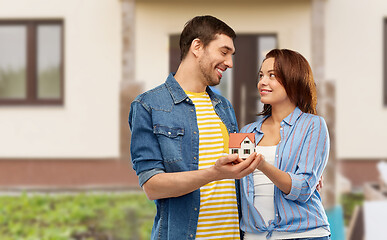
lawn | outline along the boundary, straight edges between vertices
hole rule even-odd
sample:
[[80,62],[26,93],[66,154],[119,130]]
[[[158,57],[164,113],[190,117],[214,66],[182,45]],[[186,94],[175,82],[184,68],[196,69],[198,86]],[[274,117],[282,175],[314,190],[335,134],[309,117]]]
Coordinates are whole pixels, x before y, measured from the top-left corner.
[[346,226],[348,226],[352,217],[353,214],[356,207],[356,206],[360,206],[363,205],[364,201],[364,194],[362,193],[346,193],[348,194],[343,194],[340,198],[340,202],[343,207],[344,217],[344,221]]
[[[142,192],[132,192],[130,193],[114,193],[52,194],[23,194],[19,196],[0,196],[0,232],[1,240],[131,240],[141,240],[150,239],[151,230],[155,213],[155,207],[152,201],[149,201]],[[341,204],[343,205],[346,225],[347,225],[352,214],[355,206],[362,204],[364,197],[362,194],[346,194],[341,197]]]
[[72,194],[23,194],[19,196],[0,196],[0,232],[1,240],[126,240],[131,239],[135,240],[144,239],[149,239],[155,212],[155,207],[152,201],[149,201],[143,193],[132,192],[134,193],[116,193],[110,194],[106,193]]

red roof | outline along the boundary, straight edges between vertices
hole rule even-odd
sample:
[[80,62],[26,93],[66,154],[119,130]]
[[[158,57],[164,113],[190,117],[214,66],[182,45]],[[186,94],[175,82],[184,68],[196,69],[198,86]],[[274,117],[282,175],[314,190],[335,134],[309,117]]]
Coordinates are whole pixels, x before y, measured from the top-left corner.
[[246,137],[250,139],[251,142],[255,143],[255,134],[253,133],[230,133],[229,140],[229,148],[240,148],[242,142]]

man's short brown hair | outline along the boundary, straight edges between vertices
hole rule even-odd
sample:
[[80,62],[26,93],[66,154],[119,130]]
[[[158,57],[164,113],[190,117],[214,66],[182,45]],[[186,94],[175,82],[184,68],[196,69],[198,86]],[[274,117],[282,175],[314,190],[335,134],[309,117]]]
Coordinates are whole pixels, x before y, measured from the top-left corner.
[[214,40],[217,34],[224,34],[228,36],[234,40],[236,36],[234,30],[222,21],[214,17],[209,15],[203,16],[197,16],[187,22],[180,36],[180,42],[181,60],[183,60],[186,56],[193,40],[197,38],[203,43],[204,47],[208,45],[212,40]]

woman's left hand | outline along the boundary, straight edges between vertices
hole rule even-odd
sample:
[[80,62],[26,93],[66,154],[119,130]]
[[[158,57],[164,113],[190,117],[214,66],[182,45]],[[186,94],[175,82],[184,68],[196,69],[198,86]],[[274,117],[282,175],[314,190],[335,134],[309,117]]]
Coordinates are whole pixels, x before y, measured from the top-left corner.
[[266,162],[265,158],[262,154],[258,154],[259,160],[259,162],[257,168],[258,170],[262,170],[262,168],[265,164]]

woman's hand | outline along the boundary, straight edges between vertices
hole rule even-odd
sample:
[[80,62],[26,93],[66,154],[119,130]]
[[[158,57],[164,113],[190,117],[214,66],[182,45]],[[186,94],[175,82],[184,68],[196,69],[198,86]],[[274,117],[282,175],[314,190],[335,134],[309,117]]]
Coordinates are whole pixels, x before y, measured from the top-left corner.
[[267,165],[267,163],[264,156],[262,154],[258,154],[258,156],[257,156],[259,160],[259,162],[257,168],[258,170],[262,171],[262,167],[263,168],[266,163]]
[[287,173],[277,168],[271,164],[265,161],[265,159],[263,155],[260,154],[256,157],[259,157],[259,162],[257,168],[259,170],[263,172],[280,190],[286,194],[289,194],[291,190],[292,185],[292,181],[290,175]]

